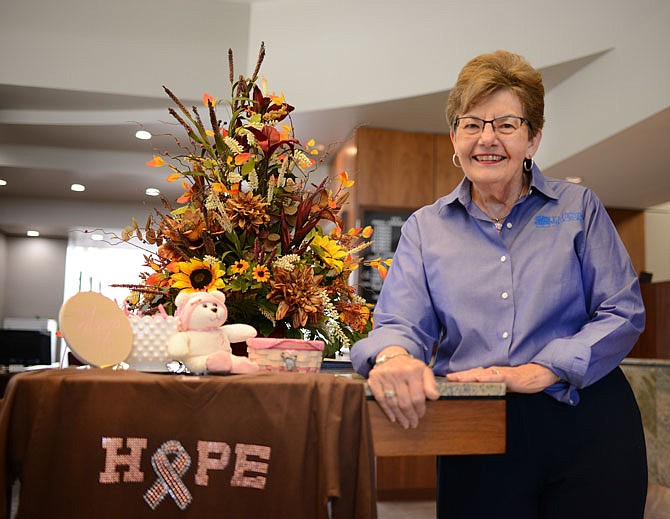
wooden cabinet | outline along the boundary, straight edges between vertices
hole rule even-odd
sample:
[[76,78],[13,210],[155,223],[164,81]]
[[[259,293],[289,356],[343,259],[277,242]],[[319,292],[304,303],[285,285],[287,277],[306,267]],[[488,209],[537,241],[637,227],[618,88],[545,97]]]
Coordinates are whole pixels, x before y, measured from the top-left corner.
[[394,456],[392,457],[378,457],[376,466],[377,470],[377,500],[382,501],[431,500],[436,498],[436,456],[406,456],[400,457]]
[[646,324],[645,329],[628,357],[659,359],[670,359],[670,282],[661,282],[657,283],[645,283],[640,286],[646,311]]
[[370,208],[416,208],[431,203],[434,199],[434,149],[432,136],[423,134],[362,128],[356,133],[357,161],[356,175],[359,206]]
[[463,171],[455,166],[452,160],[454,150],[449,135],[433,135],[434,149],[435,166],[434,187],[434,198],[436,199],[448,194],[456,187],[463,177]]
[[448,135],[406,132],[371,128],[359,128],[338,153],[334,161],[333,176],[345,170],[356,183],[350,191],[351,197],[347,212],[347,226],[354,226],[365,210],[414,210],[431,203],[452,190],[462,178],[462,171],[454,166],[451,160],[453,148]]
[[630,256],[634,267],[638,274],[645,270],[646,257],[645,254],[645,238],[644,211],[638,210],[607,208],[607,211],[615,226]]

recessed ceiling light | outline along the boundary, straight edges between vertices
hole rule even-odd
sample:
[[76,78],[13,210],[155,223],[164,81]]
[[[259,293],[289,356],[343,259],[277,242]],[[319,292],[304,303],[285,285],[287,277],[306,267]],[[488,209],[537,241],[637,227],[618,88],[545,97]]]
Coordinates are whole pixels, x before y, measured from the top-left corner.
[[0,186],[4,186],[7,185],[7,181],[3,179],[0,179]]
[[143,140],[147,140],[152,138],[152,134],[149,132],[145,130],[138,130],[135,134],[136,138]]
[[575,177],[569,176],[564,178],[566,179],[565,180],[572,183],[579,184],[583,182],[583,181],[582,177],[574,176]]
[[160,190],[156,188],[148,188],[145,190],[145,194],[149,196],[159,196],[160,194]]
[[27,236],[32,237],[39,237],[40,235],[40,233],[38,231],[34,230],[28,230],[26,233]]
[[72,191],[81,192],[85,191],[85,186],[81,184],[76,183],[71,185],[71,189]]

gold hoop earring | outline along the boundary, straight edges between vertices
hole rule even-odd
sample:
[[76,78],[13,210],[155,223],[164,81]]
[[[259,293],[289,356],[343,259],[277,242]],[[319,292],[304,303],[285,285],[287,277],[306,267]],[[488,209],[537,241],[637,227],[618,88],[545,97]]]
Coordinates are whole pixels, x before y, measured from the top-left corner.
[[459,163],[455,162],[458,157],[456,153],[455,152],[452,156],[452,162],[454,165],[456,167],[460,169],[462,168],[462,165],[460,164],[460,160],[459,158]]

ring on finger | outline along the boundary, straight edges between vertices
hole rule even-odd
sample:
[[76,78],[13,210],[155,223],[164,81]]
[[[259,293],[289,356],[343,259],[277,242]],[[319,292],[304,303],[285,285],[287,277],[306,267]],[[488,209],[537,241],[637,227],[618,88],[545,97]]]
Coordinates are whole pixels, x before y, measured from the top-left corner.
[[500,375],[500,371],[498,369],[494,368],[492,368],[491,371],[492,374],[495,375]]
[[388,399],[391,399],[395,397],[396,395],[396,394],[395,390],[391,389],[384,391],[384,397]]

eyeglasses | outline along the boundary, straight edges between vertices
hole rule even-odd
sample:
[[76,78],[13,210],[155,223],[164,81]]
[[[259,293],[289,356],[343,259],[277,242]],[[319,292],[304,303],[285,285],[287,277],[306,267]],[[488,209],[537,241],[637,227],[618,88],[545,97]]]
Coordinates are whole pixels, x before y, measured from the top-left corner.
[[507,135],[514,133],[525,123],[530,127],[530,122],[525,118],[517,116],[505,116],[496,118],[492,120],[484,120],[480,118],[468,116],[469,117],[457,117],[454,124],[455,129],[459,129],[468,135],[474,136],[483,133],[486,124],[490,123],[493,130],[496,134]]

